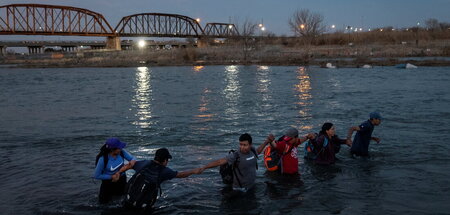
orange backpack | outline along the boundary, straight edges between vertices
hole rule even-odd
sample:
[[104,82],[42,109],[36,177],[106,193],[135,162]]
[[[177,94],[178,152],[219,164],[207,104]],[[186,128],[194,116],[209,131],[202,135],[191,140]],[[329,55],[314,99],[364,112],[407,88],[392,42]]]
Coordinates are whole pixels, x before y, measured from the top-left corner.
[[278,153],[278,151],[274,148],[271,146],[267,147],[264,151],[264,163],[268,171],[277,171],[280,167],[281,169],[282,157],[287,154],[291,151],[293,147],[290,145],[288,145],[288,146],[283,154]]

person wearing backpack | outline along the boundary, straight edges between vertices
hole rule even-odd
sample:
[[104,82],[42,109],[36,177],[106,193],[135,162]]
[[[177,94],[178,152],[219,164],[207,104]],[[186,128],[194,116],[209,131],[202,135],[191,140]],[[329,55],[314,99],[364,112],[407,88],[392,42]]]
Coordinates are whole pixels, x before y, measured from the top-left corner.
[[[270,140],[268,139],[256,149],[252,145],[252,138],[250,134],[244,132],[239,138],[239,150],[230,152],[226,157],[213,161],[202,167],[202,172],[206,169],[212,168],[220,166],[229,166],[231,176],[232,180],[230,181],[232,185],[233,190],[236,190],[246,192],[254,186],[256,177],[257,163],[258,155],[263,151],[264,147]],[[221,177],[224,177],[223,173]]]
[[[111,200],[113,196],[118,195],[123,195],[125,190],[126,182],[126,176],[125,171],[131,168],[135,164],[136,160],[132,155],[125,150],[126,143],[122,142],[117,138],[113,137],[106,140],[105,144],[101,148],[99,153],[96,157],[96,167],[94,173],[94,178],[102,181],[98,197],[101,204],[107,203]],[[127,160],[129,164],[125,164],[125,160]]]
[[155,153],[154,160],[147,160],[137,161],[133,168],[136,171],[129,181],[126,188],[126,195],[123,203],[125,208],[144,210],[151,210],[157,198],[158,193],[161,194],[161,188],[160,186],[162,182],[176,178],[184,178],[194,174],[200,174],[203,170],[200,168],[193,169],[191,170],[178,172],[173,170],[167,166],[169,161],[172,157],[167,148],[160,148]]
[[379,112],[372,112],[369,116],[369,120],[365,121],[361,125],[352,127],[348,130],[347,141],[351,142],[351,138],[354,131],[357,131],[352,144],[351,150],[351,154],[354,156],[368,157],[369,155],[368,150],[371,139],[375,141],[380,144],[380,138],[372,137],[373,129],[374,131],[374,126],[380,125],[382,118]]
[[327,165],[334,164],[336,159],[335,155],[340,151],[341,144],[346,144],[351,146],[351,142],[349,142],[345,139],[340,139],[335,133],[335,127],[332,123],[326,122],[328,123],[324,123],[319,134],[317,134],[315,138],[311,139],[305,146],[305,158],[313,160],[315,164]]
[[[315,138],[313,133],[308,134],[305,136],[299,138],[298,131],[296,128],[291,127],[285,131],[283,136],[277,141],[271,141],[269,147],[276,151],[278,155],[279,161],[276,165],[277,168],[270,169],[268,168],[269,171],[276,171],[284,175],[291,175],[298,174],[298,157],[297,155],[298,151],[297,147],[302,143],[309,139]],[[270,139],[274,139],[273,135],[269,135]]]

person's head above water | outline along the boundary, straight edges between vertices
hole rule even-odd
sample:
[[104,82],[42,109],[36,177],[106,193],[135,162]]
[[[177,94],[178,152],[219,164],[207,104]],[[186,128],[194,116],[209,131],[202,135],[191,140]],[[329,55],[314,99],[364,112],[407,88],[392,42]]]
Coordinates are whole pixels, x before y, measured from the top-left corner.
[[370,112],[369,119],[373,125],[378,126],[380,124],[381,124],[382,117],[380,113],[378,112],[372,112],[371,114]]
[[283,140],[289,142],[291,144],[297,141],[299,133],[297,129],[292,127],[288,128],[284,133],[284,137]]
[[250,152],[252,144],[252,138],[250,134],[246,133],[243,133],[239,138],[239,146],[241,153],[243,153],[245,154]]
[[124,142],[122,142],[118,139],[120,138],[113,137],[112,138],[108,138],[105,143],[105,146],[108,151],[109,152],[113,155],[118,155],[122,149],[126,147],[127,144]]
[[155,154],[154,160],[165,166],[167,165],[169,159],[172,159],[172,157],[167,148],[161,148],[157,150]]
[[335,134],[335,127],[332,123],[328,122],[327,122],[323,124],[321,129],[320,134],[323,134],[328,136],[329,137],[333,137]]

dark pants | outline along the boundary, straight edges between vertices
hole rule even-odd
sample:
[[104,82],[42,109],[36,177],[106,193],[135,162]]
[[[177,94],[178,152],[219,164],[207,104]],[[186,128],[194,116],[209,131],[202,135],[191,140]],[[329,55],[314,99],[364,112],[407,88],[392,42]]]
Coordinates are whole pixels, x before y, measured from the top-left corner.
[[99,193],[99,202],[103,204],[108,202],[111,201],[112,197],[116,195],[120,196],[124,194],[125,192],[126,180],[126,176],[124,173],[123,176],[122,174],[117,182],[112,182],[112,180],[102,180],[102,182]]

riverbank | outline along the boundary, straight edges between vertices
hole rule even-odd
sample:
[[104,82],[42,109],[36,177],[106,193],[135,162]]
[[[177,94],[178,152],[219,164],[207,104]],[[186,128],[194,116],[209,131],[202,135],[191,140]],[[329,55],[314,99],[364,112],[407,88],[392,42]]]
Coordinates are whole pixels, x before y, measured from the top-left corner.
[[189,48],[154,50],[127,50],[121,51],[93,50],[65,53],[47,53],[32,55],[7,55],[0,58],[0,64],[12,67],[38,68],[57,67],[125,67],[150,66],[230,65],[251,65],[255,64],[264,65],[306,65],[324,66],[327,62],[340,67],[360,67],[364,65],[379,66],[392,66],[398,64],[411,63],[418,66],[450,66],[450,41],[436,41],[424,43],[420,46],[410,43],[395,44],[347,45],[309,46],[287,47],[279,45],[254,44],[250,46],[242,45],[232,45],[210,46],[202,48]]

